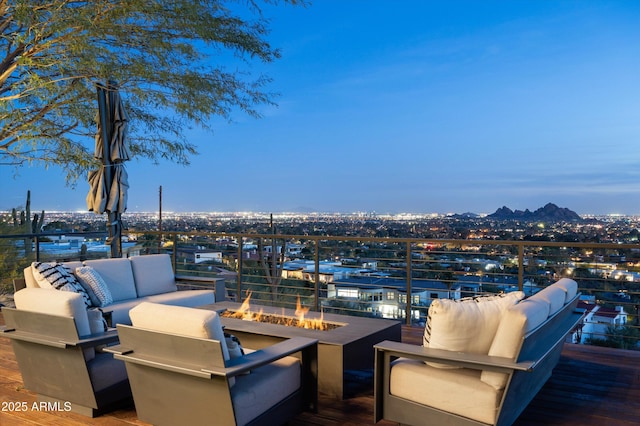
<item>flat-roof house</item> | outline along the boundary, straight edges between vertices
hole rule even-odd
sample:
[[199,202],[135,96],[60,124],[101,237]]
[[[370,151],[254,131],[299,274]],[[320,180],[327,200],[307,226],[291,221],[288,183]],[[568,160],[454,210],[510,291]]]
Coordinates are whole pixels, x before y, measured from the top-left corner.
[[610,327],[621,327],[627,324],[628,316],[623,306],[617,306],[613,309],[587,301],[581,300],[578,304],[578,308],[585,309],[585,314],[582,327],[574,332],[572,338],[574,343],[579,343],[584,344],[593,339],[602,340],[606,340],[607,330]]
[[426,310],[433,300],[443,298],[459,299],[461,295],[460,286],[454,283],[450,289],[446,284],[439,281],[412,280],[410,300],[408,301],[406,280],[399,278],[393,278],[381,276],[352,276],[342,279],[337,279],[327,285],[327,299],[364,304],[366,310],[377,316],[384,318],[397,319],[405,318],[407,303],[411,303],[411,317],[417,322],[426,315]]

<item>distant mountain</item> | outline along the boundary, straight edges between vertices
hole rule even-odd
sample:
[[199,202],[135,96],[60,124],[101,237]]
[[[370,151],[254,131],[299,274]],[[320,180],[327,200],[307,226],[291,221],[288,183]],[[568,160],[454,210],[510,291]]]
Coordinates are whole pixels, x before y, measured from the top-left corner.
[[459,214],[455,214],[452,216],[453,218],[464,219],[474,219],[479,217],[479,215],[471,212],[464,212],[466,213]]
[[494,213],[486,217],[499,220],[518,220],[535,221],[558,222],[563,222],[582,221],[582,218],[578,214],[571,210],[566,208],[561,208],[552,203],[549,203],[533,212],[528,209],[524,211],[518,210],[513,211],[505,206],[498,209]]

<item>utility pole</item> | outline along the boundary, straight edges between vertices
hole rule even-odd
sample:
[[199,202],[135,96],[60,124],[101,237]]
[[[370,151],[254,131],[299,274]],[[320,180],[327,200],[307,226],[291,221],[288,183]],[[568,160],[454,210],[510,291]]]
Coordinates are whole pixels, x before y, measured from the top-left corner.
[[159,189],[159,216],[158,231],[160,232],[158,244],[158,252],[159,254],[162,246],[162,238],[163,240],[162,232],[163,228],[162,227],[162,187],[160,184]]

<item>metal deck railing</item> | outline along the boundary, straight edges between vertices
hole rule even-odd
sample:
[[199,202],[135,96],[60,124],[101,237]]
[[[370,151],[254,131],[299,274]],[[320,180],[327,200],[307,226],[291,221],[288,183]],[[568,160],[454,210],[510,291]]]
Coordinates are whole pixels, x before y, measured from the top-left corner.
[[[639,312],[640,302],[640,244],[588,243],[569,242],[433,239],[294,235],[243,233],[171,232],[135,232],[123,246],[124,256],[167,253],[171,256],[177,274],[205,277],[224,277],[229,298],[240,301],[249,293],[255,303],[295,308],[298,297],[311,310],[397,319],[406,324],[424,325],[429,304],[436,298],[458,298],[518,290],[531,294],[565,276],[577,281],[588,313],[584,325],[572,337],[582,342],[637,350],[640,340]],[[0,249],[6,265],[1,280],[4,288],[9,288],[11,279],[21,276],[23,268],[32,261],[61,261],[107,257],[110,253],[102,244],[104,235],[76,233],[71,234],[42,233],[36,234],[0,235]]]

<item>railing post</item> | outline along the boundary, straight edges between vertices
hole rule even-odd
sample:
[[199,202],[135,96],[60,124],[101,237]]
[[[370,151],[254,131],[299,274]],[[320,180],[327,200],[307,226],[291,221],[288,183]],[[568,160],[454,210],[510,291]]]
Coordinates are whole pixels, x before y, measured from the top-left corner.
[[243,237],[238,235],[237,263],[237,267],[236,290],[236,302],[240,302],[242,298],[241,297],[242,273],[243,267]]
[[[177,233],[173,234],[173,243],[172,260],[174,267],[174,273],[176,273],[177,269],[177,253],[178,249],[177,240]],[[162,245],[162,241],[160,241],[160,245]]]
[[522,244],[518,244],[518,282],[519,290],[523,292],[524,272],[524,245]]
[[[38,235],[35,235],[35,261],[38,262],[40,261],[40,243]],[[29,243],[30,245],[30,241],[29,239]]]
[[412,299],[412,273],[411,250],[411,242],[407,240],[406,245],[406,279],[407,297],[407,301],[405,309],[405,322],[407,325],[411,325]]
[[319,288],[320,284],[319,279],[320,275],[319,270],[319,252],[320,248],[318,239],[315,240],[314,260],[315,264],[314,289],[314,310],[319,312]]

